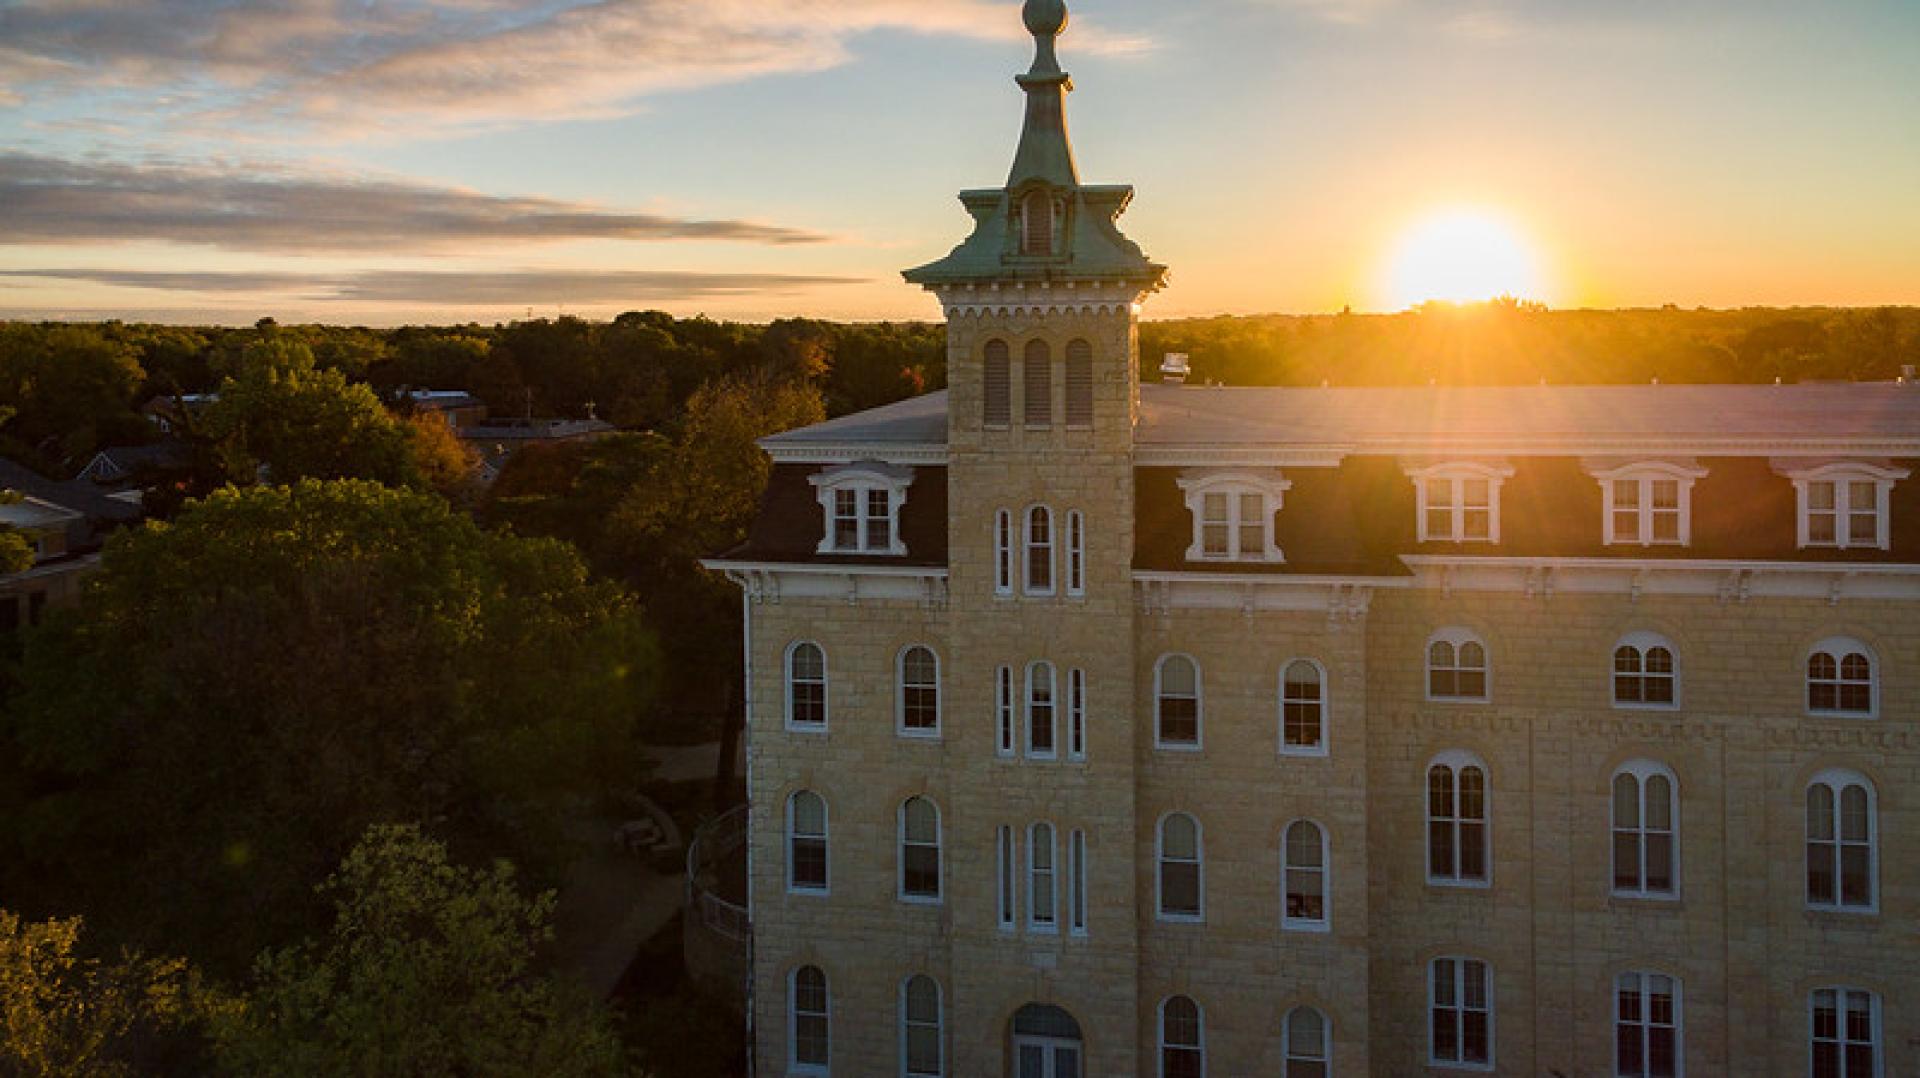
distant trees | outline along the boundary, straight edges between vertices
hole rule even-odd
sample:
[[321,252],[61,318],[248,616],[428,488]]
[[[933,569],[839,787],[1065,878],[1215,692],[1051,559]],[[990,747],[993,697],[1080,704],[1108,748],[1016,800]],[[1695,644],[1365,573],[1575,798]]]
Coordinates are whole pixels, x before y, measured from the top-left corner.
[[134,408],[136,395],[145,378],[133,345],[111,339],[94,327],[52,326],[0,323],[0,408],[9,413],[0,431],[14,445],[14,454],[43,467],[90,453],[100,446],[128,437],[140,440],[148,435]]
[[109,1078],[137,1074],[136,1062],[151,1063],[166,1050],[162,1042],[196,1022],[205,1000],[182,959],[150,959],[137,954],[125,954],[112,963],[86,957],[80,945],[82,922],[78,917],[29,923],[8,910],[0,910],[0,1049],[0,1073],[28,1078],[64,1078],[75,1075]]
[[230,481],[249,483],[263,477],[285,484],[305,479],[365,478],[397,486],[421,482],[414,435],[393,416],[367,385],[350,382],[340,369],[319,369],[307,344],[281,337],[256,343],[242,354],[237,372],[220,383],[219,398],[199,419],[199,430],[215,443]]

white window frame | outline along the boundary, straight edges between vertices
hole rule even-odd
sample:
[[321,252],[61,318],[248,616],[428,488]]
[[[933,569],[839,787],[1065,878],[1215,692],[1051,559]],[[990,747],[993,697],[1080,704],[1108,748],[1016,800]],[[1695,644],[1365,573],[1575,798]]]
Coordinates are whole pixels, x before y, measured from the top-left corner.
[[[1867,720],[1878,719],[1881,694],[1881,664],[1875,649],[1857,638],[1845,636],[1830,636],[1819,641],[1807,649],[1800,666],[1803,683],[1803,698],[1806,714],[1817,717]],[[1868,687],[1869,705],[1865,711],[1837,708],[1814,708],[1810,693],[1815,682],[1809,667],[1814,655],[1826,653],[1834,662],[1836,674],[1831,683],[1821,678],[1821,683],[1835,685],[1836,702],[1840,689],[1849,684],[1858,684],[1844,679],[1844,662],[1849,655],[1858,654],[1866,659],[1869,669]]]
[[[1484,704],[1491,702],[1493,676],[1490,647],[1482,637],[1470,629],[1459,626],[1449,626],[1436,631],[1428,637],[1423,649],[1423,691],[1426,701],[1435,703]],[[1463,695],[1435,695],[1432,690],[1434,672],[1438,669],[1452,670],[1456,673],[1475,669],[1461,665],[1459,652],[1467,642],[1480,647],[1483,663],[1481,668],[1483,692],[1479,696]],[[1434,667],[1432,660],[1432,650],[1434,643],[1449,643],[1454,657],[1451,667]]]
[[[1315,658],[1298,657],[1285,660],[1279,667],[1278,680],[1278,722],[1277,741],[1279,753],[1284,756],[1323,757],[1329,755],[1329,679],[1326,667]],[[1317,708],[1318,739],[1312,744],[1290,745],[1287,740],[1287,709],[1290,703],[1304,705],[1312,702]],[[1288,672],[1297,664],[1304,664],[1313,669],[1318,680],[1318,697],[1316,701],[1294,700],[1288,696]]]
[[[1607,655],[1610,668],[1608,693],[1612,707],[1625,710],[1678,710],[1682,705],[1682,674],[1678,648],[1668,637],[1649,631],[1635,631],[1621,637]],[[1621,700],[1619,693],[1619,680],[1622,676],[1639,678],[1643,690],[1652,679],[1665,678],[1670,684],[1670,702]],[[1647,672],[1648,654],[1655,648],[1667,650],[1672,666],[1667,674]],[[1636,651],[1638,671],[1624,672],[1618,669],[1618,653],[1623,647]]]
[[[1791,480],[1796,493],[1796,541],[1799,549],[1891,549],[1890,493],[1894,484],[1909,477],[1910,471],[1886,464],[1864,461],[1810,461],[1774,460],[1773,471]],[[1832,541],[1815,541],[1811,535],[1810,487],[1812,483],[1834,483],[1835,534]],[[1876,522],[1876,536],[1871,540],[1851,539],[1850,515],[1866,510],[1851,504],[1849,483],[1874,483],[1875,497],[1872,508]]]
[[[824,795],[813,789],[798,789],[789,794],[785,803],[785,829],[786,893],[795,895],[824,896],[831,894],[831,869],[832,865],[830,807]],[[817,837],[822,849],[822,857],[825,867],[822,884],[818,886],[796,884],[795,879],[795,840],[800,837],[795,830],[795,801],[803,794],[816,798],[821,804],[821,833]],[[810,841],[817,836],[806,836]]]
[[[1027,759],[1050,761],[1059,759],[1061,754],[1061,704],[1058,670],[1050,661],[1037,660],[1027,664],[1024,674],[1023,712],[1025,735],[1023,753]],[[1036,748],[1036,735],[1041,728],[1036,722],[1035,713],[1038,703],[1035,691],[1041,687],[1040,677],[1044,672],[1046,699],[1045,727],[1048,737],[1049,747],[1043,750]]]
[[[896,895],[900,902],[922,905],[940,905],[944,899],[944,822],[938,804],[929,795],[917,794],[903,799],[897,809],[896,874]],[[910,840],[907,830],[907,808],[915,801],[924,802],[933,812],[934,838],[931,844],[935,861],[935,891],[930,895],[908,893],[907,888],[907,855],[909,845],[924,849],[929,844]]]
[[1065,589],[1067,596],[1074,598],[1085,597],[1085,517],[1079,509],[1066,512],[1066,528]]
[[1015,525],[1011,510],[1003,508],[997,511],[995,517],[995,596],[1010,597],[1015,594],[1015,567],[1014,562],[1017,546]]
[[[1427,966],[1428,1027],[1429,1035],[1428,1065],[1437,1068],[1479,1071],[1494,1071],[1497,1058],[1495,987],[1491,964],[1485,960],[1464,955],[1451,954],[1434,956]],[[1478,966],[1483,977],[1486,1023],[1486,1061],[1470,1061],[1465,1059],[1465,1016],[1468,1012],[1467,999],[1467,972],[1469,964]],[[1439,962],[1453,962],[1453,1003],[1450,1008],[1455,1020],[1456,1043],[1460,1046],[1462,1058],[1457,1060],[1442,1059],[1435,1052],[1437,1045],[1435,1012],[1439,1007],[1435,986]]]
[[[1486,889],[1491,887],[1494,873],[1494,851],[1491,814],[1492,792],[1490,769],[1479,755],[1463,750],[1448,750],[1431,758],[1421,773],[1421,793],[1425,828],[1422,833],[1422,855],[1428,883],[1433,886]],[[1482,815],[1478,818],[1484,875],[1478,878],[1465,876],[1462,871],[1463,853],[1466,848],[1463,833],[1466,817],[1461,816],[1461,774],[1467,768],[1478,768],[1482,781]],[[1432,825],[1436,823],[1449,823],[1453,836],[1452,842],[1453,862],[1450,875],[1437,875],[1433,870]],[[1447,817],[1433,816],[1431,800],[1431,772],[1438,767],[1450,768],[1452,797]]]
[[1067,848],[1068,871],[1067,878],[1067,917],[1069,933],[1073,936],[1083,938],[1089,934],[1089,902],[1086,894],[1089,877],[1089,872],[1086,831],[1076,828],[1069,832]]
[[[1292,485],[1280,472],[1232,471],[1185,472],[1175,481],[1183,493],[1191,524],[1191,540],[1185,554],[1186,561],[1196,562],[1245,562],[1281,564],[1286,560],[1275,539],[1275,517],[1283,506],[1285,493]],[[1224,497],[1227,505],[1227,543],[1225,553],[1207,553],[1205,538],[1205,503],[1209,495]],[[1242,526],[1250,526],[1241,517],[1243,495],[1260,498],[1263,509],[1260,521],[1261,538],[1258,550],[1243,550]]]
[[[822,554],[903,556],[909,552],[900,534],[899,518],[913,480],[913,468],[874,462],[859,462],[826,469],[809,477],[823,511],[825,530],[816,552]],[[858,542],[849,548],[837,544],[835,501],[840,492],[852,492],[855,499]],[[885,492],[888,498],[887,543],[873,543],[871,532],[876,516],[872,513],[869,498],[872,492]]]
[[[1618,897],[1676,902],[1682,896],[1680,792],[1677,775],[1665,764],[1649,759],[1635,759],[1622,764],[1613,771],[1608,784],[1609,823],[1609,886],[1611,894]],[[1649,837],[1660,833],[1649,826],[1647,810],[1649,804],[1648,781],[1655,777],[1664,779],[1668,787],[1668,831],[1670,889],[1654,889],[1649,886]],[[1618,882],[1618,841],[1621,834],[1632,834],[1636,837],[1638,887],[1621,887]],[[1638,820],[1634,825],[1623,825],[1619,819],[1615,788],[1623,776],[1634,780]]]
[[[1281,896],[1282,930],[1323,933],[1331,932],[1331,848],[1326,828],[1317,821],[1306,818],[1296,818],[1283,825],[1280,838]],[[1319,893],[1322,915],[1318,918],[1296,917],[1288,911],[1288,898],[1293,892],[1291,882],[1295,872],[1304,873],[1317,872],[1319,877]],[[1291,838],[1294,828],[1301,826],[1311,828],[1317,843],[1320,863],[1317,868],[1293,866],[1291,859]]]
[[[1691,491],[1695,482],[1708,474],[1708,470],[1691,461],[1655,460],[1618,461],[1606,460],[1588,460],[1583,462],[1585,473],[1598,481],[1602,496],[1601,537],[1604,546],[1689,546],[1691,542]],[[1656,512],[1653,502],[1654,483],[1668,481],[1676,483],[1676,538],[1656,539],[1654,523]],[[1616,512],[1628,512],[1616,507],[1616,483],[1636,483],[1635,526],[1631,535],[1616,531]]]
[[[900,737],[925,740],[938,740],[942,736],[944,713],[941,662],[938,651],[930,645],[917,643],[904,646],[896,655],[896,732]],[[924,650],[933,660],[933,680],[932,684],[934,721],[931,728],[915,728],[907,726],[907,692],[909,688],[906,678],[906,664],[908,656],[916,650]],[[923,685],[914,687],[927,688]]]
[[[1180,1051],[1192,1051],[1198,1055],[1200,1075],[1204,1078],[1207,1072],[1207,1058],[1204,1008],[1191,996],[1180,992],[1162,999],[1157,1009],[1156,1074],[1163,1078],[1166,1074],[1166,1054],[1170,1047]],[[1197,1042],[1193,1044],[1170,1045],[1167,1040],[1166,1019],[1167,1006],[1177,999],[1183,999],[1193,1007],[1195,1015],[1195,1031]]]
[[[1318,1007],[1306,1004],[1297,1004],[1286,1011],[1282,1017],[1283,1078],[1290,1078],[1294,1063],[1318,1065],[1321,1074],[1330,1076],[1334,1073],[1332,1065],[1333,1043],[1331,1023],[1326,1013]],[[1312,1014],[1320,1022],[1321,1050],[1317,1057],[1297,1053],[1292,1037],[1293,1017],[1298,1011]]]
[[[832,1012],[833,995],[831,987],[831,980],[820,966],[808,962],[790,971],[787,978],[788,1044],[788,1074],[794,1076],[825,1076],[830,1074],[833,1055]],[[802,1013],[799,1007],[797,984],[799,973],[806,969],[812,969],[819,973],[824,987],[827,1008],[824,1013],[811,1011],[805,1012],[808,1016],[820,1015],[825,1018],[827,1030],[828,1064],[802,1063],[798,1058],[798,1024]]]
[[[1820,985],[1809,991],[1807,1006],[1808,1071],[1813,1071],[1816,1044],[1823,1040],[1829,1040],[1839,1046],[1839,1060],[1843,1075],[1846,1061],[1846,1046],[1863,1043],[1846,1037],[1846,1006],[1850,995],[1866,995],[1870,1008],[1871,1040],[1868,1044],[1873,1056],[1873,1075],[1878,1078],[1885,1073],[1886,1061],[1881,999],[1878,993],[1868,989],[1843,985]],[[1836,1038],[1817,1038],[1815,1013],[1821,993],[1832,993],[1835,998],[1836,1020]]]
[[[1060,880],[1057,830],[1049,821],[1037,821],[1027,827],[1027,866],[1026,879],[1027,931],[1034,934],[1055,935],[1059,933],[1059,914]],[[1043,909],[1036,896],[1039,878],[1044,875],[1047,880],[1048,900]],[[1042,848],[1039,839],[1042,827],[1045,831],[1046,870],[1041,871],[1039,852]]]
[[1087,693],[1087,678],[1085,669],[1076,667],[1069,670],[1067,682],[1066,726],[1067,746],[1067,758],[1072,761],[1081,762],[1087,759],[1086,699]]
[[[1626,1078],[1647,1078],[1652,1072],[1646,1064],[1649,1059],[1653,1032],[1659,1028],[1670,1028],[1673,1034],[1674,1050],[1674,1065],[1673,1078],[1685,1078],[1685,1047],[1683,985],[1681,978],[1658,970],[1627,970],[1617,974],[1613,981],[1614,1075]],[[1619,1053],[1620,1036],[1624,1027],[1630,1027],[1638,1033],[1643,1067],[1633,1075],[1623,1071]],[[1670,1024],[1656,1023],[1651,1015],[1650,1002],[1655,978],[1665,978],[1671,987],[1672,1019]],[[1640,1017],[1630,1023],[1621,1013],[1622,981],[1633,980],[1633,990],[1639,998]]]
[[1018,735],[1016,692],[1013,669],[1010,665],[1002,665],[996,668],[995,686],[996,740],[996,754],[1004,759],[1016,756]]
[[[1514,468],[1504,462],[1462,461],[1403,465],[1403,471],[1414,483],[1416,494],[1416,535],[1419,542],[1484,543],[1497,546],[1501,540],[1501,487],[1514,473]],[[1469,510],[1464,501],[1465,481],[1484,480],[1488,486],[1488,535],[1465,537],[1466,514]],[[1450,498],[1449,531],[1445,534],[1436,534],[1429,528],[1429,481],[1449,483]]]
[[[1027,507],[1023,512],[1021,524],[1020,572],[1023,594],[1032,597],[1053,597],[1058,591],[1058,558],[1059,536],[1052,508],[1043,504],[1035,504]],[[1035,582],[1035,554],[1044,549],[1046,580],[1043,585]],[[1034,514],[1040,514],[1045,521],[1046,539],[1044,544],[1035,540]]]
[[[947,1073],[944,1028],[944,991],[936,978],[924,973],[915,973],[901,979],[898,996],[899,1016],[900,1052],[899,1067],[902,1078],[941,1078]],[[911,1031],[916,1027],[921,1029],[932,1028],[938,1055],[936,1070],[910,1070],[909,1040]],[[910,988],[915,980],[924,980],[933,986],[935,1005],[934,1020],[930,1024],[924,1021],[916,1022],[912,1017],[909,1001]]]
[[996,830],[996,917],[999,930],[1011,934],[1018,924],[1018,892],[1019,888],[1018,851],[1012,825],[1000,825]]
[[[1155,825],[1155,913],[1157,921],[1188,924],[1203,924],[1206,920],[1206,863],[1204,845],[1204,829],[1198,817],[1188,812],[1174,810],[1163,814]],[[1182,864],[1191,863],[1196,866],[1196,911],[1190,913],[1182,911],[1170,912],[1166,909],[1164,891],[1164,868],[1169,863],[1165,849],[1165,826],[1175,816],[1184,817],[1193,824],[1195,841],[1194,859],[1190,862],[1184,861],[1177,862]]]
[[[1197,659],[1188,653],[1170,652],[1161,656],[1156,662],[1154,670],[1154,723],[1153,732],[1155,749],[1182,752],[1201,752],[1204,746],[1205,714],[1205,696],[1203,671]],[[1178,659],[1185,661],[1191,666],[1194,676],[1195,732],[1191,742],[1164,739],[1162,735],[1163,725],[1162,707],[1163,701],[1162,676],[1167,662]]]
[[[790,732],[813,733],[825,733],[830,726],[831,680],[828,656],[824,646],[813,640],[797,640],[790,643],[784,652],[783,663],[783,685],[785,728]],[[801,647],[814,647],[821,656],[821,675],[818,683],[821,689],[821,719],[818,723],[797,721],[794,717],[795,689],[797,682],[794,672],[794,658]]]
[[[1857,771],[1841,768],[1829,768],[1819,772],[1807,782],[1802,799],[1803,827],[1803,847],[1807,861],[1811,861],[1816,840],[1830,850],[1834,892],[1831,901],[1816,899],[1810,892],[1810,878],[1803,889],[1806,909],[1830,913],[1872,916],[1879,914],[1879,828],[1877,786],[1871,779]],[[1863,903],[1846,903],[1844,883],[1844,849],[1860,843],[1843,838],[1843,795],[1848,788],[1856,786],[1864,790],[1866,801],[1867,901]],[[1815,787],[1826,787],[1833,800],[1834,833],[1832,838],[1817,840],[1812,835],[1811,806],[1806,803]]]

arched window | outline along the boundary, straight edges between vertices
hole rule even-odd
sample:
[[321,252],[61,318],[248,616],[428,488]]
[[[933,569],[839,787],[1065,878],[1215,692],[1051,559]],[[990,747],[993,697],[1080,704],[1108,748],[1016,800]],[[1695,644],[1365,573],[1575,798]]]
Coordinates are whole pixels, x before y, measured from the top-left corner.
[[1087,737],[1086,724],[1087,702],[1086,674],[1083,669],[1074,668],[1069,671],[1068,692],[1068,757],[1073,760],[1085,760],[1087,753]]
[[1324,727],[1325,707],[1324,687],[1325,677],[1319,664],[1310,660],[1293,660],[1284,667],[1281,676],[1281,729],[1280,752],[1292,755],[1324,755],[1327,750]]
[[1427,668],[1428,700],[1462,702],[1486,702],[1489,698],[1489,663],[1485,643],[1470,630],[1455,627],[1440,630],[1430,637],[1427,648]]
[[1090,343],[1083,339],[1075,339],[1066,346],[1066,424],[1071,428],[1086,428],[1092,426],[1094,419],[1093,349]]
[[826,554],[904,555],[908,552],[900,534],[899,518],[913,480],[912,469],[862,461],[829,468],[808,477],[824,515],[823,534],[815,552]]
[[1489,966],[1481,960],[1461,957],[1438,957],[1430,962],[1430,1062],[1439,1065],[1457,1065],[1490,1070],[1493,1063],[1493,995]]
[[1052,663],[1040,661],[1029,664],[1026,670],[1026,694],[1027,756],[1038,759],[1053,759],[1057,757],[1058,734],[1056,696],[1056,673]]
[[1156,711],[1155,739],[1157,748],[1197,749],[1201,743],[1202,699],[1201,676],[1196,662],[1187,655],[1173,654],[1160,658],[1155,675]]
[[1807,788],[1807,902],[1810,908],[1870,912],[1876,907],[1877,871],[1877,830],[1875,792],[1869,780],[1855,772],[1835,769],[1818,773]]
[[1028,885],[1027,892],[1029,916],[1028,923],[1031,932],[1057,932],[1056,846],[1054,829],[1049,823],[1041,822],[1031,825],[1028,834]]
[[1022,254],[1033,256],[1047,256],[1054,253],[1055,216],[1052,195],[1046,189],[1032,190],[1025,195],[1021,203],[1022,219]]
[[1074,597],[1080,597],[1085,595],[1085,529],[1084,516],[1078,509],[1067,513],[1066,584],[1067,595]]
[[1203,1078],[1205,1071],[1204,1026],[1202,1014],[1197,1004],[1190,997],[1175,995],[1161,1003],[1159,1029],[1161,1078]]
[[1009,757],[1014,755],[1016,739],[1016,714],[1014,672],[1010,666],[999,666],[996,671],[995,709],[996,713],[996,750],[1000,756]]
[[1054,1005],[1030,1003],[1016,1011],[1011,1023],[1011,1055],[1018,1063],[1024,1076],[1036,1074],[1055,1078],[1082,1075],[1084,1046],[1079,1025],[1068,1012]]
[[1316,822],[1297,819],[1288,825],[1283,834],[1283,928],[1296,930],[1325,931],[1329,923],[1327,907],[1328,889],[1328,852],[1325,832]]
[[924,975],[909,976],[902,984],[900,1005],[901,1021],[901,1069],[905,1078],[937,1078],[945,1074],[941,990],[935,979]]
[[915,796],[903,802],[899,814],[900,850],[900,898],[914,902],[939,902],[941,895],[941,829],[938,808],[929,798]]
[[1175,812],[1164,816],[1159,823],[1157,838],[1157,893],[1158,915],[1163,920],[1204,921],[1204,848],[1200,823],[1188,814]]
[[1011,407],[1010,348],[1005,340],[994,339],[987,342],[983,351],[983,425],[992,428],[1004,428],[1010,425]]
[[1014,591],[1015,544],[1013,519],[1010,511],[1002,509],[995,514],[995,591],[997,595],[1010,596]]
[[1606,545],[1687,545],[1690,540],[1690,499],[1692,485],[1709,473],[1691,461],[1641,460],[1615,466],[1590,464],[1586,471],[1599,482],[1603,500],[1603,540]]
[[1278,563],[1285,560],[1275,538],[1275,519],[1292,484],[1279,471],[1242,468],[1185,474],[1176,480],[1189,514],[1192,536],[1184,557],[1189,561],[1232,561]]
[[1810,1074],[1816,1078],[1880,1078],[1882,1069],[1880,1004],[1876,994],[1866,989],[1836,986],[1815,989],[1810,995]]
[[789,980],[789,1074],[826,1075],[830,1064],[830,999],[826,975],[817,967],[809,965],[797,968]]
[[1807,708],[1812,714],[1857,717],[1873,717],[1877,711],[1877,690],[1876,667],[1872,652],[1865,644],[1851,638],[1831,637],[1818,643],[1810,651],[1807,660]]
[[1680,981],[1665,974],[1629,970],[1616,978],[1616,1075],[1620,1078],[1676,1078],[1681,1072],[1682,1058]]
[[1406,473],[1415,483],[1417,507],[1417,536],[1420,542],[1485,542],[1497,544],[1500,540],[1500,495],[1503,482],[1514,474],[1514,468],[1504,463],[1466,462],[1447,462],[1406,468]]
[[826,659],[823,648],[813,642],[798,642],[789,647],[786,658],[786,721],[789,728],[824,731],[828,718],[828,688]]
[[1488,797],[1485,766],[1478,758],[1463,752],[1449,752],[1436,757],[1428,769],[1428,873],[1430,882],[1457,884],[1485,884],[1489,878]]
[[1025,556],[1025,592],[1030,595],[1047,596],[1054,594],[1054,530],[1051,510],[1045,506],[1033,506],[1026,512]]
[[1671,642],[1658,634],[1637,631],[1620,640],[1613,652],[1613,702],[1616,707],[1651,708],[1669,708],[1677,706],[1679,700],[1676,652]]
[[1001,930],[1010,932],[1014,929],[1016,916],[1017,867],[1014,828],[1002,824],[996,830],[996,911],[998,924]]
[[1050,346],[1044,340],[1031,340],[1025,347],[1023,357],[1024,423],[1030,429],[1051,427],[1053,420],[1052,387],[1052,366]]
[[1677,894],[1677,784],[1670,769],[1652,761],[1636,760],[1619,767],[1612,779],[1612,829],[1613,893],[1624,896],[1670,898]]
[[908,736],[938,736],[940,729],[941,703],[938,658],[930,648],[914,644],[901,652],[898,661],[898,730]]
[[1330,1071],[1330,1040],[1325,1016],[1318,1009],[1308,1006],[1296,1006],[1286,1014],[1283,1027],[1283,1053],[1285,1061],[1284,1078],[1328,1078]]
[[788,885],[790,891],[825,893],[828,889],[828,812],[825,800],[812,791],[802,790],[794,793],[787,801]]
[[1088,879],[1086,833],[1078,828],[1070,831],[1068,846],[1068,893],[1069,929],[1076,935],[1086,935],[1088,930],[1088,916],[1087,883]]
[[1843,549],[1890,549],[1890,491],[1895,482],[1908,478],[1909,470],[1863,461],[1819,462],[1810,467],[1786,467],[1778,470],[1792,481],[1796,491],[1797,513],[1797,538],[1799,547],[1825,547]]

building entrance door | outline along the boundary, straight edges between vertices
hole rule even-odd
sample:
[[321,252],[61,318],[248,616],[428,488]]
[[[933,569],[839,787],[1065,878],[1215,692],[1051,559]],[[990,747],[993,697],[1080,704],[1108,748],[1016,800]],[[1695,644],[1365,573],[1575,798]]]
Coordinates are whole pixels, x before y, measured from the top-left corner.
[[1083,1042],[1077,1021],[1066,1011],[1056,1006],[1041,1004],[1027,1004],[1014,1015],[1011,1028],[1014,1069],[1014,1078],[1083,1078]]

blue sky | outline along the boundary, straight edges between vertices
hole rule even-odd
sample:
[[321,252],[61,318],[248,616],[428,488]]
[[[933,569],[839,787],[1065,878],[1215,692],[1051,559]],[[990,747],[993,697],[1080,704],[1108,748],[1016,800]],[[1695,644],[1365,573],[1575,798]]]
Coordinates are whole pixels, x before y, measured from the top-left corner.
[[[896,276],[957,243],[967,223],[953,193],[1003,178],[1021,117],[1012,77],[1031,55],[1013,3],[967,0],[0,0],[0,314],[248,320],[261,316],[383,323],[660,308],[733,317],[935,318],[938,308]],[[1920,4],[1899,0],[1707,2],[1703,0],[1069,0],[1074,20],[1060,51],[1078,86],[1068,108],[1083,175],[1140,189],[1124,227],[1176,275],[1148,316],[1394,307],[1384,282],[1401,239],[1431,215],[1464,205],[1500,218],[1534,255],[1540,272],[1519,287],[1557,306],[1920,303]]]

